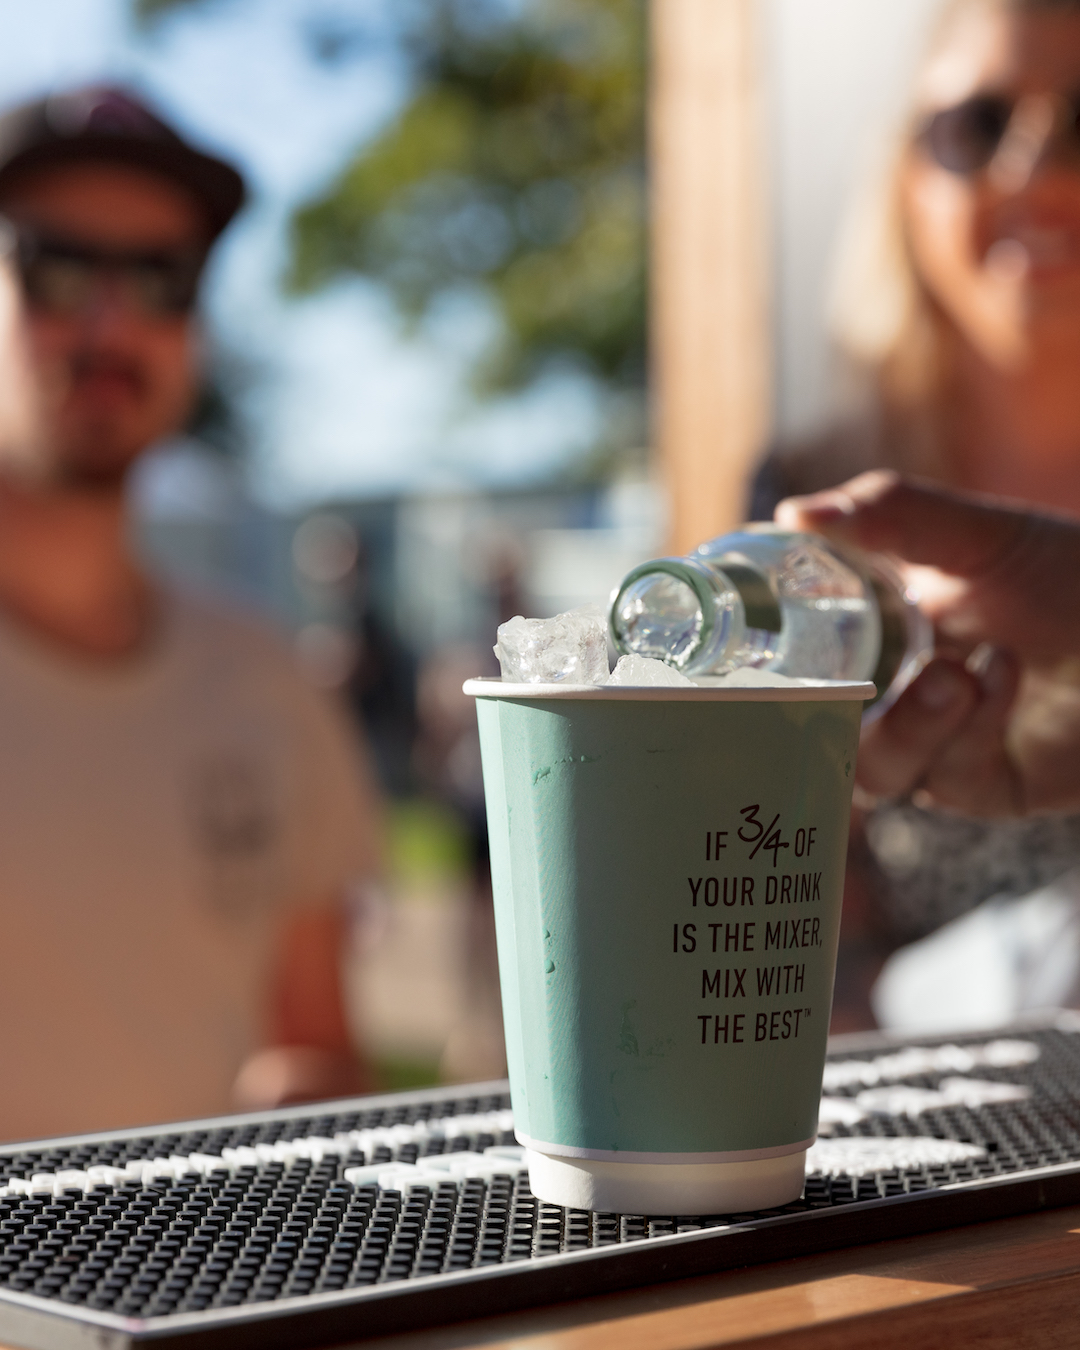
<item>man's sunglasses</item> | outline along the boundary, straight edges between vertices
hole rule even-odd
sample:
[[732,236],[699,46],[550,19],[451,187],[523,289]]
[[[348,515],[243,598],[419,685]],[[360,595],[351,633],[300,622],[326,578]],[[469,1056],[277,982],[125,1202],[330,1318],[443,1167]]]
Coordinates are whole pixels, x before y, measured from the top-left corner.
[[[996,95],[980,95],[927,116],[917,133],[916,142],[941,168],[958,175],[973,175],[986,168],[995,157],[1005,137],[1019,101]],[[1080,160],[1080,98],[1073,97],[1064,102],[1067,111],[1059,121],[1058,137],[1064,139]]]
[[10,254],[30,307],[52,314],[72,316],[85,312],[97,300],[103,285],[109,286],[127,307],[150,319],[189,315],[195,306],[200,275],[205,258],[205,250],[109,250],[78,240],[1,221],[0,226],[0,253]]

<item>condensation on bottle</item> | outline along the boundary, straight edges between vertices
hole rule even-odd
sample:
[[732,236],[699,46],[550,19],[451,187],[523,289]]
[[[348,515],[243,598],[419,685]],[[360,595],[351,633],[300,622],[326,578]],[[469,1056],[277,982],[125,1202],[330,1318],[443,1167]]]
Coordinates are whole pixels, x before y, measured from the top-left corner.
[[688,557],[655,559],[633,568],[613,594],[610,612],[610,632],[616,651],[661,659],[693,678],[721,675],[749,665],[791,677],[838,680],[874,680],[878,688],[877,711],[890,704],[924,663],[933,645],[930,627],[897,574],[884,559],[842,551],[819,536],[756,523],[706,542]]

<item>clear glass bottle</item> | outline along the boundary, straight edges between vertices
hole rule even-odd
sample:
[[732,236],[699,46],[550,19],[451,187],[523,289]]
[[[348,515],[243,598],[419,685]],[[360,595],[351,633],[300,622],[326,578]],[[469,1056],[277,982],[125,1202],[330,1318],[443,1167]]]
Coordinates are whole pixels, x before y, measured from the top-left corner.
[[821,537],[755,523],[701,545],[689,557],[655,559],[632,569],[613,596],[608,619],[615,650],[660,659],[693,677],[723,675],[738,667],[752,666],[794,677],[876,681],[879,693],[875,712],[890,704],[924,663],[932,647],[932,630],[893,570],[884,559],[841,551]]

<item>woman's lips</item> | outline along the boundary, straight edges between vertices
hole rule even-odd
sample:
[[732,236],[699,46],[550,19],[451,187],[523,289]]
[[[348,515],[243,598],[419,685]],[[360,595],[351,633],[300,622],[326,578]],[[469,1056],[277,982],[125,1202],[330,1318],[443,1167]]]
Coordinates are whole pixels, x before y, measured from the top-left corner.
[[80,401],[100,406],[111,407],[139,399],[142,395],[145,382],[141,372],[132,361],[78,358],[71,362],[69,388],[72,395]]

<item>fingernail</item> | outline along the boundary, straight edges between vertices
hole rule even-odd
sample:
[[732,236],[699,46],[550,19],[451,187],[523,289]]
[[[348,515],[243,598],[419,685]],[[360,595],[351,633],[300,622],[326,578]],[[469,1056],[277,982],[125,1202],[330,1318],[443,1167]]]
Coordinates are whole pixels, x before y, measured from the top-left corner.
[[964,663],[965,669],[977,678],[981,680],[988,668],[993,658],[995,651],[993,644],[984,641],[974,648]]
[[963,680],[959,672],[952,666],[944,662],[929,665],[911,687],[923,708],[931,712],[940,713],[955,703],[962,695],[964,687]]

